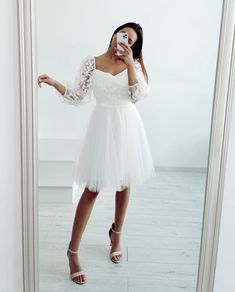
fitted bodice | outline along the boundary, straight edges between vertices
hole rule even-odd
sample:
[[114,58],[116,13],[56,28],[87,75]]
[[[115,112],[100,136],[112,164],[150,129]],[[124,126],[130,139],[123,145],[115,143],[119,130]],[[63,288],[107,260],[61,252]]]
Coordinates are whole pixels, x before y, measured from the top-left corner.
[[56,94],[58,94],[62,102],[78,105],[87,103],[91,101],[92,92],[97,104],[106,104],[112,106],[127,105],[131,102],[134,103],[141,99],[145,98],[148,94],[150,88],[146,81],[139,61],[135,60],[134,63],[134,67],[137,80],[137,83],[130,85],[128,83],[128,70],[126,69],[115,75],[100,70],[96,68],[95,56],[87,56],[82,62],[73,83],[71,83],[65,80],[61,83],[65,85],[65,91],[64,95],[60,94],[56,89]]
[[115,75],[113,75],[110,73],[99,70],[100,69],[95,69],[93,75],[92,86],[93,90],[93,94],[96,100],[97,105],[98,104],[119,105],[125,105],[130,103],[129,99],[128,98],[128,80],[127,71],[126,69],[123,71]]

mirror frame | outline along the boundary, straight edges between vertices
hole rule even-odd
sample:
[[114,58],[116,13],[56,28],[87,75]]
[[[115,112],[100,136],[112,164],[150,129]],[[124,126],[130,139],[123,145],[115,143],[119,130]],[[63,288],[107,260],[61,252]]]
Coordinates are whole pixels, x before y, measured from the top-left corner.
[[[216,265],[223,196],[224,177],[226,162],[228,137],[230,125],[230,113],[232,101],[232,90],[234,89],[235,71],[234,25],[235,13],[235,0],[224,0],[222,11],[214,91],[208,159],[207,164],[207,172],[205,193],[198,272],[197,279],[197,287],[195,292],[213,292]],[[25,292],[39,292],[39,246],[38,199],[38,123],[37,73],[36,26],[35,0],[18,0],[18,20],[20,80],[21,132],[21,183],[22,220],[23,290]]]

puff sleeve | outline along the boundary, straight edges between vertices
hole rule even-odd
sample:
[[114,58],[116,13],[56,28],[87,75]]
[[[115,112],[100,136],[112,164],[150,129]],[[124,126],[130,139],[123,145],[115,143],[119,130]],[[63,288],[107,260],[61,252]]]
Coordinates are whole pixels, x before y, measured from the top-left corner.
[[135,103],[141,99],[143,99],[147,97],[150,90],[150,88],[147,82],[146,81],[140,64],[139,61],[135,60],[134,63],[137,78],[138,82],[136,84],[132,85],[128,85],[128,98],[131,102]]
[[59,97],[62,102],[68,103],[76,106],[90,102],[92,99],[92,82],[93,74],[95,67],[95,61],[93,57],[91,56],[87,56],[87,57],[83,59],[78,70],[74,80],[72,84],[68,81],[63,80],[62,83],[65,87],[65,92],[63,96],[58,90],[55,90],[55,94]]

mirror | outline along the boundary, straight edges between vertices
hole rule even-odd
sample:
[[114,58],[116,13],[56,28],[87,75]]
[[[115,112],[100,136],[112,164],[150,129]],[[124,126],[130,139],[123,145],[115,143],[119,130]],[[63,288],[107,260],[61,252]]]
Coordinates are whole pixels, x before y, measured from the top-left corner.
[[[58,94],[58,90],[44,82],[38,88],[38,137],[39,261],[39,276],[40,292],[76,290],[77,286],[70,278],[69,260],[67,256],[67,248],[71,238],[72,228],[79,200],[83,198],[80,210],[80,220],[76,221],[76,230],[80,230],[82,214],[86,213],[87,223],[81,238],[78,257],[87,280],[83,287],[87,291],[173,291],[196,292],[207,169],[208,152],[221,18],[223,1],[198,0],[173,2],[156,0],[140,5],[133,1],[123,2],[101,1],[97,2],[69,1],[36,1],[37,60],[38,76],[46,74],[59,83],[74,85],[84,60],[89,56],[101,56],[107,51],[113,31],[121,25],[130,21],[139,24],[143,29],[143,41],[142,56],[148,76],[149,91],[147,95],[134,102],[125,95],[115,95],[122,90],[126,90],[128,84],[136,85],[136,79],[129,81],[128,76],[132,69],[139,68],[134,75],[141,78],[142,67],[130,65],[127,71],[123,62],[112,63],[102,62],[105,57],[93,58],[86,72],[92,72],[94,90],[76,105],[67,99]],[[96,174],[100,179],[104,173],[113,181],[121,174],[117,171],[120,161],[125,164],[124,171],[129,166],[127,174],[142,173],[135,181],[140,181],[146,170],[150,170],[153,163],[156,176],[151,172],[143,183],[118,192],[109,189],[101,190],[95,198],[78,183],[78,173],[91,173],[91,165],[96,166]],[[115,218],[115,197],[120,205],[126,202],[126,210],[120,234],[112,232],[113,241],[120,242],[113,251],[122,250],[121,263],[115,264],[110,259],[110,248],[109,230]],[[122,150],[132,146],[135,142],[139,143],[124,158]],[[69,258],[74,272],[76,271],[76,255]],[[91,210],[90,218],[86,211],[88,202]],[[144,79],[139,80],[146,90]],[[135,162],[134,157],[139,159],[143,164]],[[110,167],[104,169],[101,162]],[[104,146],[111,151],[104,151]],[[131,35],[132,31],[124,30]]]

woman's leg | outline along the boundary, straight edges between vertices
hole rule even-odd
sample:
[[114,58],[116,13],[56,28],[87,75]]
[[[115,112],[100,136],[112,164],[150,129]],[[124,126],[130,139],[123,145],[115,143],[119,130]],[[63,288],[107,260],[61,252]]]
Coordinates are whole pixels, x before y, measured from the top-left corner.
[[[88,188],[85,188],[81,197],[78,203],[74,219],[72,233],[71,237],[70,248],[71,250],[75,250],[79,249],[79,247],[81,239],[89,218],[98,193],[99,192],[93,192],[88,190]],[[71,254],[70,252],[70,264],[71,274],[82,270],[78,259],[77,254]],[[85,277],[86,276],[82,275],[72,279],[76,282],[83,282],[85,279]]]
[[[115,206],[115,231],[119,232],[123,229],[122,228],[124,221],[129,200],[130,194],[130,186],[128,186],[128,187],[121,191],[117,191],[116,193]],[[110,252],[114,252],[115,251],[120,250],[120,234],[117,234],[112,232],[111,237],[112,235],[112,247]],[[120,255],[116,256],[114,256],[114,260],[118,260],[120,259]]]

